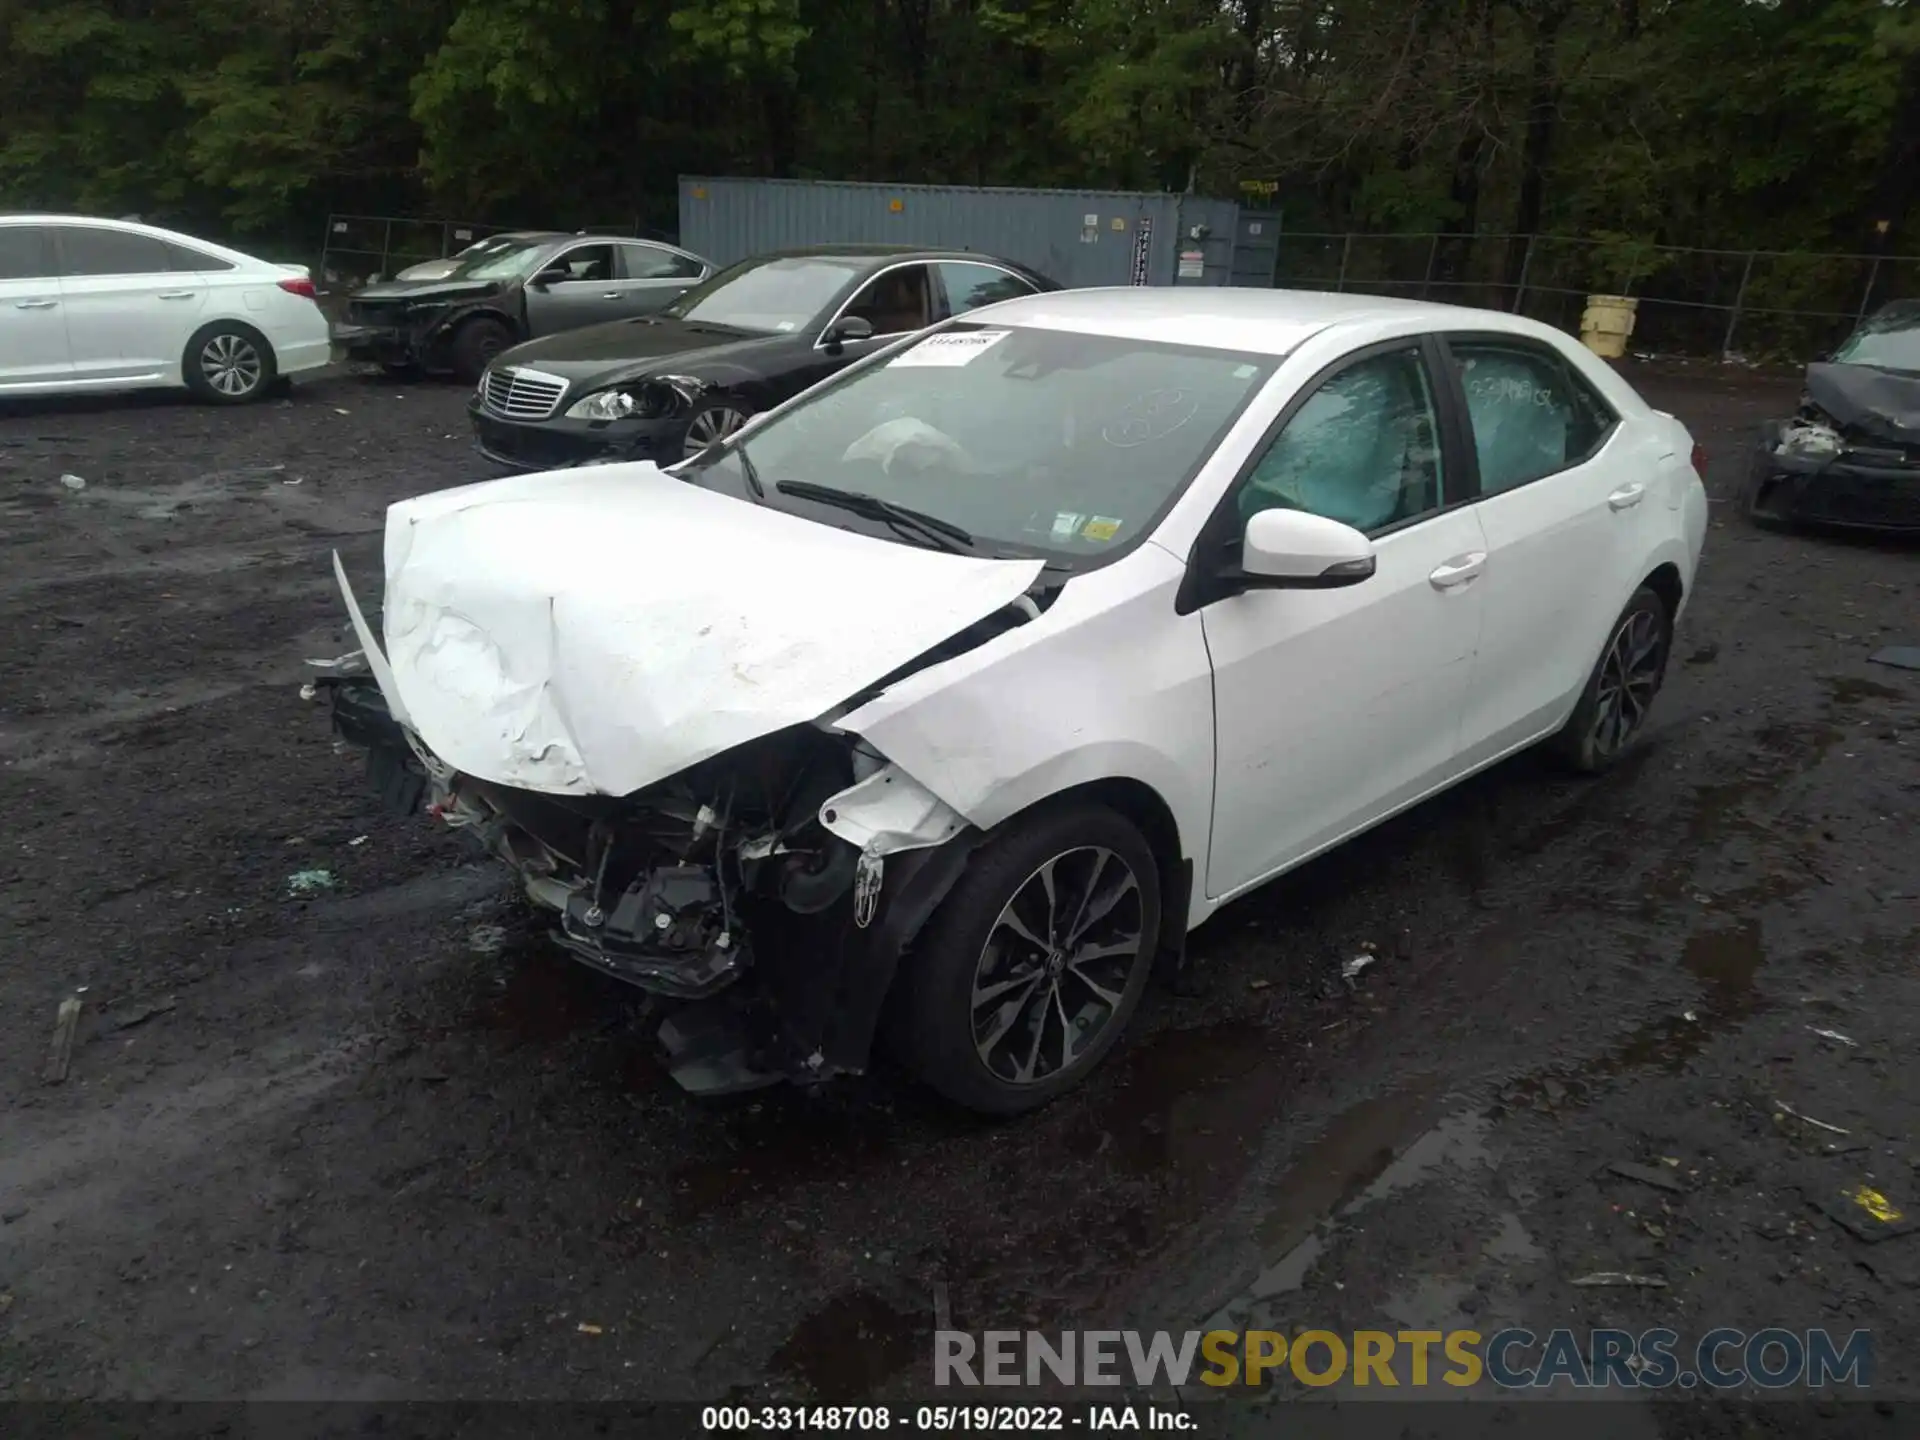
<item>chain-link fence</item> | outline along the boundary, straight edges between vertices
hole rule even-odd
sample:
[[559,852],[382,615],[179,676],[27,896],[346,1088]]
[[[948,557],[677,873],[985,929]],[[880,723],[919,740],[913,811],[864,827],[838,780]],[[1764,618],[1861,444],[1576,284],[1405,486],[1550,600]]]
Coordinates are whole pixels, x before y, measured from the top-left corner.
[[1920,297],[1920,256],[1702,249],[1647,244],[1631,240],[1525,235],[1297,232],[1281,234],[1276,286],[1343,290],[1429,299],[1521,313],[1574,332],[1590,294],[1630,295],[1638,300],[1633,352],[1803,361],[1835,347],[1863,316],[1889,300]]

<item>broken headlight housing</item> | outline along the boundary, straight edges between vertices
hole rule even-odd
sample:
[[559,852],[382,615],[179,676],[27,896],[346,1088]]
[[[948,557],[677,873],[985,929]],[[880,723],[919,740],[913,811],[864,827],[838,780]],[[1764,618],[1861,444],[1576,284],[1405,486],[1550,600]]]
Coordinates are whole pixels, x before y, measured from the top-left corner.
[[593,421],[609,421],[630,418],[652,419],[665,415],[670,409],[669,397],[659,386],[647,384],[638,386],[608,389],[587,395],[568,408],[566,418]]
[[1845,441],[1839,430],[1821,410],[1804,398],[1799,413],[1783,427],[1777,449],[1780,453],[1814,461],[1826,460],[1838,455],[1845,447]]

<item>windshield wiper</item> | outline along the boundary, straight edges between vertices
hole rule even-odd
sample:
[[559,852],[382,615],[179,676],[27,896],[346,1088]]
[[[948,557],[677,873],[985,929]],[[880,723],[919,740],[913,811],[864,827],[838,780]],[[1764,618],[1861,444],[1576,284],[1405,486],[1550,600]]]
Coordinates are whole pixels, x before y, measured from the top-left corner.
[[920,534],[940,548],[952,551],[975,547],[975,539],[969,532],[947,520],[867,494],[801,481],[780,481],[774,486],[779,493],[838,508]]

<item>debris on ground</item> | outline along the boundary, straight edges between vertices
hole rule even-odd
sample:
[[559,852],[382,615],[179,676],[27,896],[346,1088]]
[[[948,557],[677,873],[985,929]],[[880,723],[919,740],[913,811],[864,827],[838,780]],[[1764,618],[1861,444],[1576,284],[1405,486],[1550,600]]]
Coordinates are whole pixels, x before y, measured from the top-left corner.
[[361,835],[351,839],[348,843],[350,848],[358,847],[367,843],[370,837],[366,835]]
[[474,928],[470,933],[468,939],[469,949],[478,955],[496,955],[505,948],[507,936],[504,928],[497,925],[482,925]]
[[335,877],[327,869],[308,869],[295,872],[287,878],[288,895],[296,898],[309,896],[332,890],[336,885]]
[[58,1008],[51,1049],[44,1076],[46,1083],[55,1084],[63,1082],[68,1076],[75,1037],[83,1001],[76,996],[63,1000]]
[[1832,1029],[1809,1026],[1809,1031],[1818,1037],[1839,1043],[1849,1048],[1859,1048],[1858,1042],[1842,1033]]
[[578,1333],[595,1336],[604,1334],[604,1327],[584,1321],[578,1323],[576,1328]]
[[364,650],[356,649],[340,656],[328,659],[308,658],[304,663],[313,668],[324,670],[340,670],[359,666],[364,659]]
[[77,492],[85,489],[87,484],[84,478],[75,474],[68,473],[60,475],[60,483],[69,490]]
[[1265,978],[1256,978],[1249,981],[1249,989],[1256,991],[1263,990],[1271,987],[1272,981]]
[[1686,1187],[1676,1176],[1655,1168],[1628,1162],[1613,1162],[1607,1167],[1610,1173],[1621,1178],[1632,1180],[1669,1193],[1685,1193]]
[[1344,962],[1341,970],[1342,978],[1350,983],[1356,979],[1377,960],[1372,942],[1364,942],[1361,953]]
[[1809,1194],[1807,1198],[1813,1206],[1859,1239],[1872,1243],[1904,1235],[1920,1227],[1920,1219],[1905,1213],[1877,1189],[1862,1183],[1833,1194]]
[[1920,670],[1920,646],[1894,646],[1885,648],[1868,657],[1870,662],[1911,670]]
[[1667,1288],[1668,1281],[1659,1276],[1627,1272],[1598,1272],[1573,1279],[1570,1283],[1576,1287],[1585,1288],[1608,1287]]
[[1805,1124],[1824,1131],[1847,1137],[1852,1132],[1847,1129],[1818,1120],[1797,1111],[1783,1101],[1776,1099],[1774,1103],[1778,1111]]
[[117,1032],[134,1028],[158,1016],[169,1013],[177,1007],[177,998],[168,996],[166,999],[141,1006],[115,1022],[114,1028]]

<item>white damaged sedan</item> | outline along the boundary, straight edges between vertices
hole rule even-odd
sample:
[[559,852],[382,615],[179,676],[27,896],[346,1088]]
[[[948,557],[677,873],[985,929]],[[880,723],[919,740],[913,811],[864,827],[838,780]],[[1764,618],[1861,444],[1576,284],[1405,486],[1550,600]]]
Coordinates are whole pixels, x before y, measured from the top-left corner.
[[620,464],[524,476],[423,496],[389,510],[380,640],[339,574],[369,672],[315,682],[391,802],[472,831],[555,917],[555,941],[602,972],[677,1001],[660,1032],[673,1075],[698,1093],[861,1071],[882,1042],[938,1091],[982,1112],[1018,1112],[1059,1095],[1113,1051],[1153,972],[1177,973],[1188,932],[1233,898],[1519,749],[1544,741],[1578,770],[1605,769],[1640,735],[1691,590],[1708,518],[1697,451],[1685,429],[1563,334],[1510,315],[1360,296],[1199,288],[1065,291],[982,308],[855,365],[675,468]]

